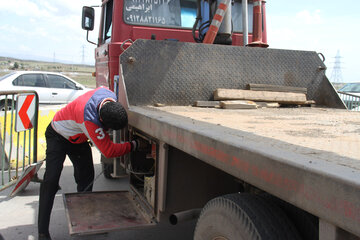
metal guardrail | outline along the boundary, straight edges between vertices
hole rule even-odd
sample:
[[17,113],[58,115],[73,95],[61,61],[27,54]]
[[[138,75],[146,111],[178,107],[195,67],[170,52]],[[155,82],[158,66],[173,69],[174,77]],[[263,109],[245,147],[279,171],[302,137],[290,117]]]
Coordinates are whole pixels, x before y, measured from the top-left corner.
[[[0,136],[1,142],[0,149],[0,169],[1,173],[0,190],[1,191],[15,184],[21,175],[30,164],[37,162],[37,143],[38,121],[38,113],[39,101],[37,93],[34,91],[28,91],[0,91]],[[16,112],[18,114],[16,101],[18,96],[34,95],[35,107],[33,120],[30,128],[23,131],[15,132],[16,116],[17,118]]]
[[360,111],[360,96],[355,95],[344,92],[338,92],[339,95],[341,99],[342,99],[348,110],[355,111]]

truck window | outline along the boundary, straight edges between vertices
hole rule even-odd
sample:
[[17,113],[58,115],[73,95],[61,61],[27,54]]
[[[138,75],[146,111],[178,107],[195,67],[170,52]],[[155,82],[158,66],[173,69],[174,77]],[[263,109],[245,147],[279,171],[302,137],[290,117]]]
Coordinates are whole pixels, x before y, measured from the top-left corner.
[[194,24],[196,18],[197,8],[196,1],[180,1],[181,11],[181,27],[188,28],[192,28]]
[[108,42],[111,40],[112,28],[112,20],[113,4],[113,0],[109,0],[106,4],[104,8],[104,14],[103,31],[102,37],[103,41],[103,43]]
[[[232,15],[233,31],[236,32],[243,32],[242,21],[242,0],[235,0],[233,5],[232,6]],[[248,3],[248,32],[251,33],[252,33],[253,29],[253,3]]]
[[[146,0],[124,0],[124,21],[129,24],[136,25],[163,26],[186,28],[192,28],[195,21],[197,9],[196,0],[182,0],[178,1],[164,0],[156,0],[152,1]],[[233,32],[242,32],[242,0],[234,0],[232,7],[232,12]],[[249,33],[252,33],[253,17],[253,3],[248,3],[248,13]]]
[[152,1],[144,0],[124,0],[124,21],[129,24],[137,25],[161,26],[166,27],[191,28],[195,21],[196,15],[196,0],[182,0],[178,1],[166,0],[156,0]]

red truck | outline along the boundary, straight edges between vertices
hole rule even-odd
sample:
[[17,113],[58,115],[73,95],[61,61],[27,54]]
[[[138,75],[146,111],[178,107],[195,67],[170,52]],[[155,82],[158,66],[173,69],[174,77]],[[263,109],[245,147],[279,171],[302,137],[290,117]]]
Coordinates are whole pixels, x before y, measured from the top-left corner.
[[[273,49],[267,48],[265,1],[139,0],[104,0],[101,7],[100,32],[95,54],[96,62],[96,84],[107,86],[119,95],[119,101],[128,109],[129,121],[128,129],[114,134],[115,141],[144,137],[153,147],[147,153],[133,153],[126,157],[115,159],[103,159],[105,175],[114,179],[125,171],[129,176],[130,192],[101,192],[81,194],[65,194],[65,201],[70,221],[70,233],[77,234],[152,225],[162,221],[169,221],[174,224],[187,219],[198,219],[193,239],[355,239],[360,236],[360,159],[359,116],[345,110],[344,104],[325,75],[326,66],[316,52]],[[213,93],[217,89],[245,89],[249,85],[265,87],[270,91],[283,92],[304,91],[306,98],[314,101],[317,105],[310,107],[241,109],[242,110],[192,107],[194,102],[217,100]],[[85,7],[83,11],[83,29],[93,30],[94,12],[93,8]],[[203,44],[210,27],[221,22],[214,44]],[[221,12],[224,3],[229,8]],[[89,219],[99,219],[100,223],[95,222]],[[94,214],[90,218],[88,208]],[[217,13],[224,17],[219,20]],[[261,48],[247,47],[254,45]]]
[[[146,39],[167,40],[186,42],[194,42],[200,37],[197,30],[193,34],[193,28],[194,22],[197,16],[197,1],[193,0],[169,1],[124,1],[113,0],[102,2],[101,19],[97,47],[95,51],[96,67],[96,82],[97,86],[105,85],[113,89],[113,82],[114,76],[119,74],[119,56],[129,44],[124,44],[127,40]],[[232,33],[230,45],[242,46],[244,42],[243,37],[242,10],[243,12],[241,1],[234,1],[232,5],[232,18],[230,24],[232,28],[229,33]],[[248,42],[252,43],[253,15],[253,4],[251,0],[248,5],[248,37]],[[262,7],[262,26],[260,26],[262,31],[262,42],[267,43],[265,1],[261,1]],[[202,20],[204,28],[208,26],[208,21]],[[163,9],[167,5],[172,9],[171,12]],[[145,13],[147,7],[152,9],[150,13]],[[204,4],[203,11],[209,10]],[[141,8],[145,10],[138,10],[135,8]]]

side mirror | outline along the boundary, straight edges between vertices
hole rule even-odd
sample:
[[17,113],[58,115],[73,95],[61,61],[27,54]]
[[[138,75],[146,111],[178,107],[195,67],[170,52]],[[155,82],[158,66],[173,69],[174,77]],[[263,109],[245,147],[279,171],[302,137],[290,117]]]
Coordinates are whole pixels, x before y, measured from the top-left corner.
[[83,88],[81,86],[77,85],[76,84],[76,88],[75,86],[76,90],[83,90]]
[[86,30],[91,31],[94,29],[94,21],[95,13],[94,8],[90,7],[84,6],[82,12],[82,29]]

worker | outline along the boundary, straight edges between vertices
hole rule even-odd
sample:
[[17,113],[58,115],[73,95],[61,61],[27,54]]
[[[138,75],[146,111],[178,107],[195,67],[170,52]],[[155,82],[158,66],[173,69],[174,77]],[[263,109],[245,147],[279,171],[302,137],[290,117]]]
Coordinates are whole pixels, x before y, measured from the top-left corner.
[[38,227],[39,239],[43,240],[47,240],[51,239],[49,229],[50,217],[55,195],[59,188],[59,181],[64,161],[67,154],[70,159],[74,168],[74,175],[78,192],[92,191],[94,176],[94,169],[91,149],[89,145],[89,141],[98,148],[101,153],[107,158],[119,157],[132,151],[140,150],[146,148],[147,143],[145,141],[137,140],[117,144],[112,142],[107,132],[108,129],[118,130],[124,128],[127,124],[127,114],[125,110],[117,100],[116,95],[111,91],[104,87],[99,87],[80,96],[57,112],[45,132],[47,146],[46,153],[46,168],[43,180],[40,187],[38,222]]

